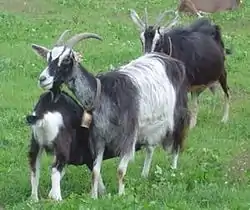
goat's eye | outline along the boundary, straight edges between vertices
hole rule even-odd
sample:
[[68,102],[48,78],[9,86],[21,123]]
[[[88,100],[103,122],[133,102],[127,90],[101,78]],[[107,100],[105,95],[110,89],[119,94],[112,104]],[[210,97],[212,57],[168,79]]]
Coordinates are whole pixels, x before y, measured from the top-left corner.
[[62,63],[65,64],[65,65],[70,64],[71,60],[71,58],[69,57],[67,57],[63,59]]

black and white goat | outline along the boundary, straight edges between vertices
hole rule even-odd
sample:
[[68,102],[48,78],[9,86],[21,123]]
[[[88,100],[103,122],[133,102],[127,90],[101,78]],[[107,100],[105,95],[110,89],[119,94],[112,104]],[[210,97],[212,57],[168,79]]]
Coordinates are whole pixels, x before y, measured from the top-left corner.
[[[76,100],[72,98],[69,94],[59,88],[53,87],[50,91],[43,93],[40,97],[34,108],[32,115],[27,115],[26,119],[32,130],[31,140],[29,152],[29,160],[31,172],[31,181],[32,191],[31,196],[33,200],[38,200],[38,190],[40,171],[40,166],[41,156],[44,150],[47,152],[54,154],[55,159],[52,165],[52,176],[51,174],[52,187],[49,194],[49,197],[55,200],[62,200],[61,192],[60,181],[64,174],[64,170],[65,165],[86,165],[92,172],[93,164],[93,159],[88,142],[89,130],[86,128],[81,127],[81,122],[83,113],[83,109]],[[115,157],[115,153],[106,149],[104,155],[104,159],[107,159]],[[100,175],[99,186],[99,192],[100,194],[104,193],[105,189],[101,176]],[[136,150],[140,150],[141,146],[137,144],[136,146]]]
[[[55,85],[66,84],[83,106],[84,110],[92,114],[93,118],[89,133],[89,141],[94,157],[94,164],[92,174],[92,197],[97,199],[98,193],[98,183],[105,146],[112,151],[120,156],[120,162],[117,170],[119,187],[118,192],[120,196],[125,192],[123,180],[130,160],[134,158],[135,147],[136,143],[142,144],[146,146],[146,155],[142,175],[147,176],[149,171],[150,166],[155,145],[162,144],[164,149],[171,145],[173,153],[173,166],[176,167],[179,152],[182,148],[184,138],[189,125],[189,116],[187,104],[187,87],[185,81],[185,68],[182,62],[160,53],[155,53],[144,55],[117,69],[96,77],[86,70],[81,64],[76,61],[72,48],[80,41],[89,37],[101,39],[97,34],[82,33],[74,36],[65,43],[55,46],[50,50],[44,47],[37,45],[32,45],[33,50],[48,61],[48,66],[44,69],[39,78],[40,86],[45,89],[50,89]],[[58,171],[54,173],[61,174]]]
[[196,125],[198,110],[198,96],[208,87],[214,94],[215,86],[215,82],[219,82],[225,94],[224,114],[221,122],[227,122],[229,115],[229,97],[227,81],[227,73],[224,66],[225,54],[230,54],[229,50],[224,48],[224,44],[221,36],[220,27],[217,25],[211,23],[208,19],[204,18],[199,19],[188,26],[173,27],[178,21],[178,13],[175,13],[176,15],[173,21],[167,26],[160,27],[160,24],[166,14],[174,11],[166,11],[160,15],[154,25],[148,25],[147,10],[145,10],[145,19],[143,22],[134,10],[131,10],[130,16],[135,24],[137,25],[140,32],[140,38],[144,53],[155,52],[164,52],[172,57],[182,61],[185,65],[190,88],[189,89],[193,103],[192,115],[190,125],[191,128]]
[[[29,160],[31,172],[31,185],[32,189],[31,198],[34,200],[38,200],[38,189],[40,173],[40,166],[41,156],[44,150],[47,152],[53,153],[55,157],[54,163],[52,165],[52,173],[51,175],[52,187],[49,194],[49,197],[56,200],[62,200],[61,196],[60,181],[64,174],[63,167],[64,169],[65,164],[72,164],[76,165],[81,164],[86,164],[92,171],[92,157],[87,143],[88,135],[88,130],[84,131],[80,126],[81,122],[81,118],[83,111],[79,104],[65,92],[60,92],[56,88],[43,94],[40,97],[34,108],[32,115],[27,115],[26,119],[32,130],[31,140],[29,152]],[[56,172],[60,170],[60,173]]]

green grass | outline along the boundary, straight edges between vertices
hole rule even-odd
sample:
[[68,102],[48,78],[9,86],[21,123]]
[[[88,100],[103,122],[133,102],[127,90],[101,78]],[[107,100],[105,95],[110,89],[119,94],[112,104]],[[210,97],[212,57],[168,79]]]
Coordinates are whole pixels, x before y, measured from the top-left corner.
[[[42,169],[39,193],[41,200],[36,204],[29,202],[29,196],[31,191],[27,155],[30,132],[25,122],[25,114],[30,113],[42,90],[37,87],[37,77],[46,64],[31,51],[31,42],[51,47],[62,31],[69,28],[74,33],[87,31],[97,33],[104,37],[104,41],[89,40],[78,45],[77,49],[84,54],[84,64],[91,72],[98,72],[107,70],[110,64],[117,65],[139,56],[141,48],[137,30],[129,17],[128,8],[134,8],[141,14],[146,5],[152,20],[165,7],[173,8],[176,1],[151,0],[146,3],[142,0],[135,1],[129,0],[112,1],[104,0],[68,0],[28,0],[25,5],[21,0],[0,0],[0,150],[0,204],[7,209],[119,209],[190,209],[194,210],[203,209],[250,209],[250,184],[249,179],[250,159],[249,106],[250,88],[249,83],[250,73],[249,69],[250,63],[249,55],[250,51],[250,2],[246,0],[242,7],[236,11],[211,15],[212,19],[221,25],[226,45],[232,46],[234,54],[227,58],[228,80],[232,96],[231,100],[230,119],[227,125],[219,122],[222,116],[222,94],[219,90],[214,98],[208,91],[200,97],[200,109],[197,127],[190,132],[186,144],[186,151],[180,156],[179,167],[175,172],[170,169],[170,162],[164,152],[160,148],[155,154],[148,181],[140,178],[144,155],[141,151],[137,153],[135,161],[130,164],[126,178],[126,195],[122,197],[117,197],[117,186],[116,175],[117,159],[105,161],[102,170],[103,176],[107,189],[107,195],[95,201],[90,198],[90,174],[86,167],[68,167],[62,182],[62,195],[64,199],[61,203],[53,202],[47,198],[50,186],[50,174],[48,168],[51,161],[50,157],[45,157],[42,163]],[[184,18],[185,22],[190,22],[192,18]]]

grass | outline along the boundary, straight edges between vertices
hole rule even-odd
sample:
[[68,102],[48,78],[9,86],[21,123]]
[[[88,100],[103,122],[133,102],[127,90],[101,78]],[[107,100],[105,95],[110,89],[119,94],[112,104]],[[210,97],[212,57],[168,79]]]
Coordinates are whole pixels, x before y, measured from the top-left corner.
[[[219,123],[222,116],[222,94],[219,90],[214,98],[209,92],[205,93],[200,98],[200,109],[197,127],[190,132],[186,144],[186,151],[181,155],[178,170],[174,171],[170,170],[170,163],[164,152],[160,149],[155,153],[149,179],[145,180],[140,177],[144,156],[141,151],[137,153],[135,161],[130,164],[126,178],[126,195],[122,197],[117,196],[116,168],[118,159],[107,160],[103,165],[102,171],[108,194],[98,200],[90,200],[90,174],[86,167],[79,167],[69,166],[62,182],[62,195],[65,200],[59,203],[47,199],[50,186],[50,176],[48,168],[51,161],[50,157],[45,157],[42,163],[42,169],[39,194],[42,199],[37,203],[31,203],[28,198],[31,192],[27,154],[30,132],[24,120],[25,115],[30,112],[42,91],[37,86],[37,77],[46,64],[31,51],[31,43],[41,44],[50,47],[62,31],[69,28],[74,33],[85,31],[97,33],[104,37],[104,41],[89,40],[78,45],[77,49],[84,54],[84,65],[93,72],[106,71],[111,64],[116,65],[123,63],[140,55],[141,48],[138,33],[128,14],[128,8],[134,8],[141,13],[146,5],[152,20],[162,10],[163,5],[172,9],[175,5],[174,0],[162,1],[158,0],[142,1],[122,0],[118,1],[98,0],[91,1],[71,0],[29,0],[25,2],[18,0],[0,0],[0,99],[0,205],[7,209],[105,209],[203,209],[250,209],[250,181],[250,145],[249,121],[250,111],[249,104],[250,88],[249,84],[250,48],[250,1],[245,1],[241,8],[235,11],[211,15],[212,19],[221,25],[226,45],[233,47],[233,55],[227,58],[228,79],[232,94],[230,116],[230,120],[228,124]],[[185,17],[185,21],[190,22],[192,18]]]

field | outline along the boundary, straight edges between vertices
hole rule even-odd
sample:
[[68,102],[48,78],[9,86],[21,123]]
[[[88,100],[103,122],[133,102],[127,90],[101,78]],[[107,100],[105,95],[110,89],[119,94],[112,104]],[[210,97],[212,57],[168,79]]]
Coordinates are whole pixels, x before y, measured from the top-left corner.
[[[45,155],[42,166],[39,194],[41,200],[37,203],[32,203],[29,199],[31,191],[27,154],[29,143],[30,131],[25,122],[25,115],[31,112],[33,107],[42,91],[37,85],[37,79],[40,73],[45,66],[45,62],[34,54],[31,48],[31,43],[52,47],[54,42],[64,29],[70,29],[72,34],[80,32],[93,32],[101,35],[105,41],[89,40],[81,43],[76,48],[79,52],[84,53],[84,65],[91,71],[95,73],[108,70],[110,64],[116,66],[132,59],[141,54],[141,48],[138,33],[128,14],[130,8],[135,8],[138,13],[142,14],[144,7],[148,8],[151,22],[165,8],[175,8],[177,0],[165,1],[157,0],[143,1],[121,0],[116,2],[105,0],[68,0],[28,0],[24,2],[20,0],[0,0],[0,151],[0,208],[9,209],[83,209],[181,209],[185,210],[212,209],[224,210],[229,209],[250,209],[250,148],[249,143],[250,139],[249,124],[250,109],[249,105],[250,91],[249,81],[250,51],[250,1],[245,1],[241,8],[233,12],[219,13],[210,16],[215,22],[221,25],[225,44],[233,49],[233,55],[227,57],[228,78],[231,94],[231,101],[230,118],[227,124],[221,124],[223,97],[220,87],[214,97],[207,90],[200,98],[200,108],[197,127],[190,131],[186,143],[186,148],[179,161],[179,168],[175,171],[171,170],[168,156],[160,149],[156,150],[148,181],[140,177],[144,156],[143,152],[138,152],[134,161],[129,166],[126,178],[126,195],[122,197],[117,197],[117,184],[116,175],[117,159],[105,161],[103,165],[102,172],[107,189],[107,195],[95,201],[90,198],[90,174],[86,167],[79,167],[69,166],[62,181],[62,195],[64,200],[58,203],[52,201],[47,198],[51,183],[49,165],[52,159]],[[191,22],[194,18],[182,16],[182,22]]]

